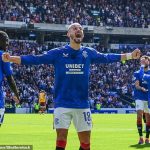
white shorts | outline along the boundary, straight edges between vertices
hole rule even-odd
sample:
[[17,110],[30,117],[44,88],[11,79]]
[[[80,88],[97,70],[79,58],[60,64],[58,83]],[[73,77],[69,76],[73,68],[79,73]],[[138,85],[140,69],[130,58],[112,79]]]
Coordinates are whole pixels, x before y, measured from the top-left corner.
[[78,133],[79,132],[86,131],[90,131],[92,128],[92,124],[91,113],[90,109],[80,109],[64,108],[55,108],[54,111],[54,128],[57,129],[61,128],[66,129],[68,129],[70,126],[72,119],[73,121],[73,123]]
[[149,113],[148,102],[148,101],[141,100],[137,100],[135,101],[136,105],[136,111],[141,110],[142,110],[146,113]]
[[3,122],[5,109],[3,108],[1,108],[0,111],[0,124],[4,123]]

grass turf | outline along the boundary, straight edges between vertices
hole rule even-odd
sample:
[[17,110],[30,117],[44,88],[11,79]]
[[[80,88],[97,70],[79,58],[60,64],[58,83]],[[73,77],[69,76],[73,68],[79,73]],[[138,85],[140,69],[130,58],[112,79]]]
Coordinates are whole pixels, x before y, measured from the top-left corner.
[[[33,150],[55,150],[55,138],[56,140],[55,130],[53,130],[53,116],[50,114],[41,115],[39,114],[5,114],[4,123],[0,129],[0,145],[33,145]],[[136,114],[92,114],[93,122],[93,127],[91,141],[91,150],[136,150],[134,149],[150,150],[150,145],[142,144],[144,145],[137,145],[138,139],[138,135],[136,127]],[[79,150],[79,143],[77,135],[75,130],[72,124],[69,130],[68,141],[67,145],[66,150]]]

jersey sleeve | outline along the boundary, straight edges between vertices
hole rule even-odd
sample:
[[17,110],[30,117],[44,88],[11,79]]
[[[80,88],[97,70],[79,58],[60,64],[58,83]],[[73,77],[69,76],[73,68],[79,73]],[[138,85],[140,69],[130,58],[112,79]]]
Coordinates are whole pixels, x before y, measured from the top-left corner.
[[21,64],[26,65],[32,65],[47,64],[54,64],[58,55],[58,51],[56,48],[55,50],[51,50],[44,54],[40,55],[27,55],[21,56]]
[[12,73],[12,69],[11,66],[9,62],[2,62],[3,71],[5,75],[5,76],[9,76],[12,75],[13,71]]
[[91,52],[91,61],[92,65],[94,63],[100,64],[98,63],[111,63],[121,61],[121,55],[119,54],[111,54],[113,53],[108,54],[104,54],[99,52],[94,49],[92,49]]

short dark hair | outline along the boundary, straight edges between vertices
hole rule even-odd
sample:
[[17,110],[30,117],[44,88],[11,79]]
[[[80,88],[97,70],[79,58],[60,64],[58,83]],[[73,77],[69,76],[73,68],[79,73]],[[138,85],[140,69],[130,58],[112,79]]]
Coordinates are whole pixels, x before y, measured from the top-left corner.
[[143,59],[141,58],[148,59],[150,62],[150,57],[146,55],[144,55],[140,58]]
[[40,90],[40,92],[45,92],[45,90]]
[[5,50],[6,52],[6,47],[8,46],[9,42],[9,38],[6,32],[2,31],[0,31],[0,50]]

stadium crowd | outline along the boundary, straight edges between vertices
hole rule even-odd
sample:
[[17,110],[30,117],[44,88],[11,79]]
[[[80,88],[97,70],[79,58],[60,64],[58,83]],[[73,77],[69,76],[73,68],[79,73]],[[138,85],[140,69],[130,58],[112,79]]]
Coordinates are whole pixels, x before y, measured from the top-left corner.
[[132,27],[147,28],[150,24],[150,1],[144,0],[87,0],[81,0],[83,1],[75,0],[37,0],[10,0],[12,1],[4,0],[0,0],[0,20],[18,21],[22,21],[28,23],[43,23],[66,24],[70,24],[74,22],[78,22],[83,25],[105,26],[126,27]]
[[[127,95],[132,97],[133,92],[133,88],[132,81],[133,72],[138,69],[139,61],[131,60],[127,62],[121,62],[110,64],[92,65],[91,70],[89,94],[89,98],[91,106],[91,108],[95,108],[97,103],[100,103],[102,108],[130,108],[131,106],[130,104],[122,102],[120,99],[119,93]],[[53,107],[54,80],[54,68],[50,65],[28,66],[23,66],[12,64],[15,79],[20,92],[21,103],[21,107],[33,107],[34,103],[38,101],[38,94],[41,89],[45,90],[47,94],[48,107]],[[57,47],[63,44],[53,44],[55,43],[40,45],[37,43],[33,42],[21,41],[23,42],[17,41],[11,41],[9,47],[10,52],[14,55],[38,54],[44,53],[53,47]],[[12,96],[10,91],[8,87],[4,85],[5,91],[7,104],[12,102]],[[116,52],[118,51],[103,48],[101,45],[94,45],[91,46],[104,53],[109,52]],[[143,55],[148,53],[148,49],[143,49],[142,51]]]

